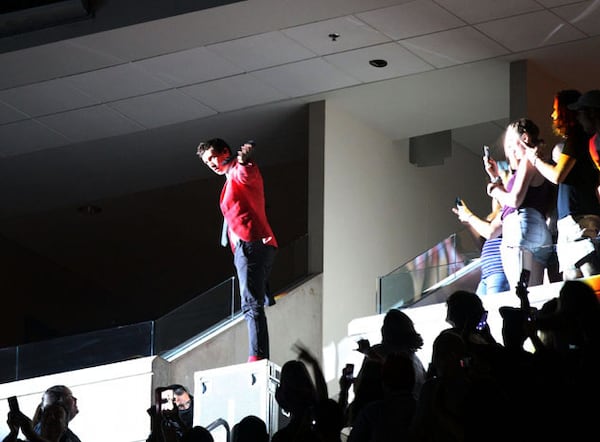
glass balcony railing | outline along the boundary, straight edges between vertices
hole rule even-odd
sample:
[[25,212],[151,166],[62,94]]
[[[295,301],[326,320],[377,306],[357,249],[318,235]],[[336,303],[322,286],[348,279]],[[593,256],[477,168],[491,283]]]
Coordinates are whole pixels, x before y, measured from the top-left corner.
[[[40,376],[85,368],[117,362],[139,357],[158,355],[166,357],[206,336],[219,327],[241,316],[240,300],[238,285],[235,277],[231,277],[220,284],[201,294],[158,319],[139,323],[0,349],[0,384]],[[272,270],[271,285],[276,293],[291,285],[307,275],[308,237],[304,235],[288,245],[279,249],[277,258]]]
[[481,247],[481,243],[466,229],[450,236],[405,264],[378,279],[377,313],[385,313],[391,308],[407,307],[417,302],[442,285],[450,283],[459,278],[465,273],[478,266]]
[[[447,296],[456,290],[466,290],[475,291],[480,280],[480,254],[482,242],[473,235],[467,228],[451,235],[428,250],[388,274],[378,278],[377,308],[377,314],[385,313],[390,309],[444,302]],[[556,244],[552,244],[535,251],[541,256],[554,256],[551,260],[555,260]],[[548,268],[546,277],[550,279],[549,274],[555,271]]]

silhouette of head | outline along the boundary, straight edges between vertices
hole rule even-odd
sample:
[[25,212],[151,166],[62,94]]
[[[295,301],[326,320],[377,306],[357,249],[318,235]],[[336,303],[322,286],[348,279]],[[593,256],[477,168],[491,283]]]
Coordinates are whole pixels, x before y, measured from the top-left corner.
[[214,439],[211,433],[205,428],[201,426],[195,426],[190,429],[184,433],[179,442],[214,442]]
[[480,297],[476,294],[468,291],[458,290],[449,296],[446,302],[447,306],[447,314],[446,321],[453,327],[460,331],[469,330],[475,330],[476,325],[478,324],[485,310]]
[[276,391],[275,397],[280,407],[293,414],[298,413],[315,403],[316,397],[315,389],[309,372],[306,366],[302,361],[296,360],[289,360],[282,366],[280,378],[280,384]]
[[400,310],[396,309],[391,309],[386,313],[381,330],[382,340],[382,344],[397,347],[405,347],[414,351],[420,349],[423,345],[423,340],[420,334],[415,330],[413,321],[410,317]]
[[232,442],[269,442],[269,437],[265,422],[259,417],[252,415],[248,415],[242,419],[232,428]]

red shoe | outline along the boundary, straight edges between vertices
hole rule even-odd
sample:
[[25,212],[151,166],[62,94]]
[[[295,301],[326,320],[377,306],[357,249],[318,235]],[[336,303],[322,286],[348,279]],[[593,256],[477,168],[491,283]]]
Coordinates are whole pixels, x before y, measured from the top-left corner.
[[265,358],[255,355],[253,355],[248,357],[248,361],[246,362],[255,362]]

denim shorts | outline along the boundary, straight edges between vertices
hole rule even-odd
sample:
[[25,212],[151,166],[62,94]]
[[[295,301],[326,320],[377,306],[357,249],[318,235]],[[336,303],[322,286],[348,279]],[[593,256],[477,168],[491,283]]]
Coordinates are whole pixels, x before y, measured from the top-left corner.
[[507,216],[502,221],[502,246],[509,248],[518,248],[527,250],[531,252],[536,260],[545,264],[548,260],[553,250],[553,243],[551,234],[547,225],[545,217],[536,209],[526,207],[518,209]]

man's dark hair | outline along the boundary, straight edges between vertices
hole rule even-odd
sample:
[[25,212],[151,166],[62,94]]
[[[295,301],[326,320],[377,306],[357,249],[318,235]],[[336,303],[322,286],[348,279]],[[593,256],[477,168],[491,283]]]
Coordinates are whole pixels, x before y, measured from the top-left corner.
[[231,152],[231,148],[226,141],[220,138],[213,138],[200,143],[197,149],[200,154],[212,148],[214,149],[216,153],[222,153],[226,151]]

